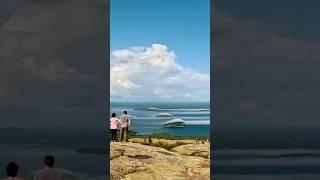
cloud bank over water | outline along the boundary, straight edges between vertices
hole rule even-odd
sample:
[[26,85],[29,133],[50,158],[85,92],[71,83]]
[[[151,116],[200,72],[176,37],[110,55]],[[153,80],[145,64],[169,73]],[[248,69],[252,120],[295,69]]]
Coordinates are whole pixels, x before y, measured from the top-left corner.
[[0,1],[0,9],[6,9],[0,12],[0,83],[0,127],[51,126],[77,126],[100,125],[105,106],[106,77],[106,57],[104,44],[106,26],[105,22],[106,2],[102,0],[97,1],[83,0],[54,1],[50,0],[25,0],[17,1]]
[[210,78],[209,74],[203,74],[191,68],[179,65],[177,55],[165,45],[161,44],[153,44],[148,47],[130,47],[126,49],[116,50],[111,53],[111,68],[110,72],[111,100],[177,100],[186,101],[190,100],[201,101],[209,101],[210,87]]
[[320,42],[317,40],[311,41],[306,38],[300,38],[288,36],[274,29],[275,25],[265,24],[253,16],[249,19],[245,19],[230,15],[215,8],[213,33],[215,48],[212,48],[211,53],[214,57],[213,66],[215,75],[214,84],[216,123],[224,125],[239,124],[245,126],[258,126],[262,125],[275,126],[286,126],[290,125],[311,127],[315,125],[319,126],[319,123],[315,117],[319,117],[319,82],[319,68]]

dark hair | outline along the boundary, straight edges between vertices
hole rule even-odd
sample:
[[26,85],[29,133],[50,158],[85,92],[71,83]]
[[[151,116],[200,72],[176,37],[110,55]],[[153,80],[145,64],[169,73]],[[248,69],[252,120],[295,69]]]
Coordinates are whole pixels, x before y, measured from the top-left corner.
[[112,113],[112,117],[116,117],[116,113]]
[[54,166],[55,160],[53,156],[49,155],[45,156],[44,160],[44,164],[48,167],[52,168]]
[[127,111],[124,111],[124,114],[127,114]]
[[6,171],[8,176],[11,177],[16,177],[19,169],[18,165],[14,162],[10,162],[7,166]]

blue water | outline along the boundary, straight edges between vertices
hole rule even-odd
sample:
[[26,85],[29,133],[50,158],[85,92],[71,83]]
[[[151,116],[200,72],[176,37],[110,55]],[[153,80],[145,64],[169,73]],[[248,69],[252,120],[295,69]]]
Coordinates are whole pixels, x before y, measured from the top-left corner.
[[[311,179],[319,179],[320,171],[320,149],[250,149],[222,149],[214,151],[214,163],[211,164],[212,172],[215,175],[219,175],[219,178],[224,179],[245,179],[249,180],[254,179],[272,179],[276,180],[291,179]],[[233,176],[227,176],[225,175],[235,175]],[[293,177],[298,175],[300,177]]]
[[[161,133],[167,133],[172,135],[183,136],[208,136],[210,133],[210,104],[207,102],[186,102],[182,103],[172,102],[140,102],[136,103],[130,102],[111,102],[111,113],[115,112],[119,117],[125,109],[132,117],[132,125],[129,130],[135,131],[142,134]],[[174,118],[181,119],[185,121],[187,125],[183,128],[167,128],[163,126],[163,123]],[[174,116],[173,118],[161,117],[157,117],[155,116],[160,113],[168,113]]]
[[56,167],[68,170],[83,176],[87,179],[93,179],[95,180],[103,178],[97,178],[105,176],[106,163],[107,159],[106,156],[102,156],[91,154],[80,154],[75,151],[78,148],[83,146],[79,145],[67,145],[45,144],[0,144],[1,153],[0,154],[0,179],[6,176],[5,169],[7,163],[13,161],[19,164],[20,168],[19,175],[23,177],[27,177],[28,179],[32,179],[32,174],[36,171],[43,168],[42,160],[45,155],[50,154],[54,155],[56,159]]

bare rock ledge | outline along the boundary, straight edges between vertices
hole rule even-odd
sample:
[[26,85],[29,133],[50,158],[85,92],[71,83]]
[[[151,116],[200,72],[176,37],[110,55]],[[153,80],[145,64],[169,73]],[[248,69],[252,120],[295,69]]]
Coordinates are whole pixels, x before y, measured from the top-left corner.
[[138,143],[127,142],[129,143],[114,142],[110,143],[110,150],[111,180],[118,180],[122,179],[129,180],[181,180],[206,180],[210,179],[210,159],[205,157],[207,156],[205,152],[210,152],[209,144],[186,144],[173,148],[174,151],[169,151],[163,148],[149,145],[145,145]]

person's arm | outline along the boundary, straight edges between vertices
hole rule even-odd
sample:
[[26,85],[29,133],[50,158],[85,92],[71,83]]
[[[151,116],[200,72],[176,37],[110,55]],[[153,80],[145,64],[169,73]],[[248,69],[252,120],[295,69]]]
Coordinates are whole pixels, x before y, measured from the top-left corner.
[[130,127],[131,121],[130,117],[128,115],[128,127]]
[[120,116],[119,121],[120,126],[122,123],[122,116]]
[[120,124],[120,119],[117,118],[117,130],[119,128],[121,123]]

